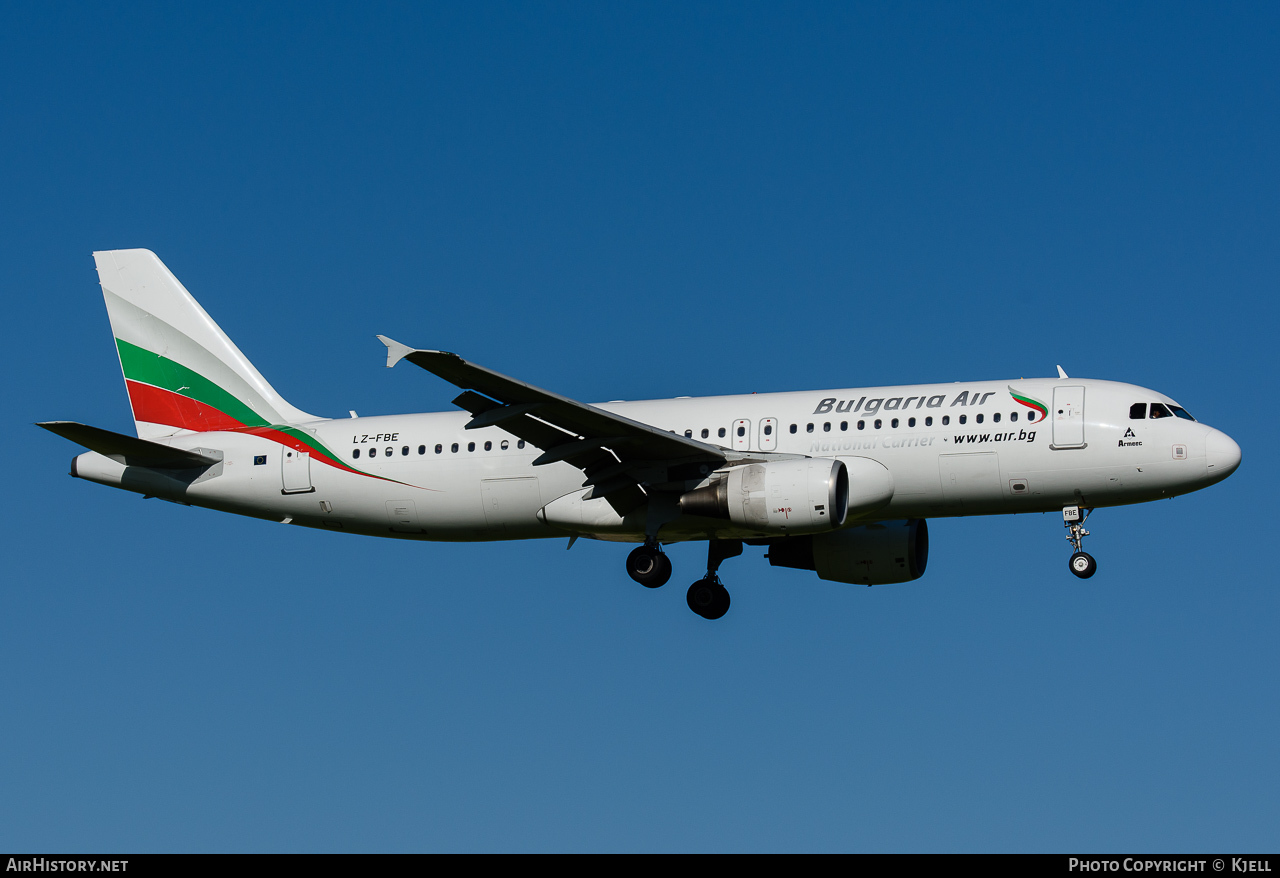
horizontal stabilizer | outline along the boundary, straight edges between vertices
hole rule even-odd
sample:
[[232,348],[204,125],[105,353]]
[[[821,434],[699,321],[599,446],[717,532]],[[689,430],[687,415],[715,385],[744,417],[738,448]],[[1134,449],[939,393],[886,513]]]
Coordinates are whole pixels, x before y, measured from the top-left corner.
[[55,421],[38,423],[43,428],[125,465],[167,469],[187,469],[212,466],[220,459],[193,452],[75,422]]

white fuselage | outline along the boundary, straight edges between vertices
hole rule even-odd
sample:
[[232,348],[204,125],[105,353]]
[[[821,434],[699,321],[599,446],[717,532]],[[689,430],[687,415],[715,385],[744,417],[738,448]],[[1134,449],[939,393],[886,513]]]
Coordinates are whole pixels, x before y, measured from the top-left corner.
[[[780,453],[827,458],[869,458],[885,466],[893,480],[888,504],[846,522],[1059,510],[1068,505],[1099,507],[1147,501],[1194,491],[1226,478],[1239,462],[1239,448],[1219,430],[1181,417],[1131,419],[1134,403],[1174,404],[1166,396],[1137,386],[1101,380],[1035,379],[603,403],[598,408],[735,451]],[[83,478],[185,503],[297,524],[378,536],[428,540],[492,540],[566,536],[566,529],[542,523],[537,512],[552,501],[583,489],[583,471],[565,462],[532,466],[541,452],[496,427],[464,430],[472,415],[461,411],[314,421],[296,425],[350,470],[295,453],[271,438],[242,432],[181,433],[167,442],[185,449],[211,449],[222,453],[222,462],[190,482],[126,466],[92,451],[76,458],[74,473]],[[739,532],[711,533],[704,522],[690,528],[675,521],[662,527],[661,540],[750,535]],[[620,540],[642,540],[643,529],[582,534]],[[1015,399],[1014,393],[1044,403],[1048,418]]]

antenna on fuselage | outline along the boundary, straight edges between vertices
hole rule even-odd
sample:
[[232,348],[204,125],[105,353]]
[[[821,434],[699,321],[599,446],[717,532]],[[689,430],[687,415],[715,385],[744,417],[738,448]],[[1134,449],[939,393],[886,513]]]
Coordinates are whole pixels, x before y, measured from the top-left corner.
[[1057,370],[1059,379],[1066,379],[1069,377],[1063,369],[1061,365],[1057,365]]

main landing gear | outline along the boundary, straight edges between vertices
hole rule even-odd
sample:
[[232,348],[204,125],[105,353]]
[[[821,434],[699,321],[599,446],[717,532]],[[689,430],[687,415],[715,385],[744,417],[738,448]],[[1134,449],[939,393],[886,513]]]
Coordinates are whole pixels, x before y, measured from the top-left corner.
[[[687,594],[687,602],[691,610],[706,619],[719,619],[728,611],[730,604],[729,593],[719,579],[717,571],[723,560],[742,554],[743,549],[742,542],[735,540],[710,540],[708,546],[708,567],[706,576],[691,585]],[[658,588],[668,581],[672,572],[672,564],[656,541],[650,541],[633,550],[628,556],[626,564],[627,571],[633,580],[649,588]]]
[[741,542],[736,540],[710,540],[708,552],[708,569],[705,577],[693,583],[687,592],[687,602],[691,610],[702,617],[710,620],[719,619],[728,611],[730,604],[730,595],[720,580],[717,572],[721,563],[728,558],[740,555],[743,551]]
[[1064,526],[1068,529],[1067,541],[1071,542],[1075,551],[1069,561],[1069,567],[1072,573],[1083,580],[1092,577],[1098,568],[1094,558],[1082,550],[1082,542],[1084,537],[1089,535],[1089,531],[1083,526],[1092,509],[1083,509],[1078,506],[1068,506],[1063,509]]
[[636,548],[629,554],[626,564],[627,571],[633,580],[649,588],[659,588],[668,581],[672,572],[671,562],[655,541]]

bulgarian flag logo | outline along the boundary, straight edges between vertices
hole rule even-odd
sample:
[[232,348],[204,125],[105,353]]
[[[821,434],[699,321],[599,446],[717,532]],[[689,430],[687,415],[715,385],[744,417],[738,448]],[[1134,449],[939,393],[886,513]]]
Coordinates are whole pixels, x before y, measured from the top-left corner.
[[1039,419],[1043,419],[1047,417],[1048,413],[1047,406],[1039,400],[1017,393],[1010,385],[1008,389],[1013,399],[1022,405],[1039,412]]

